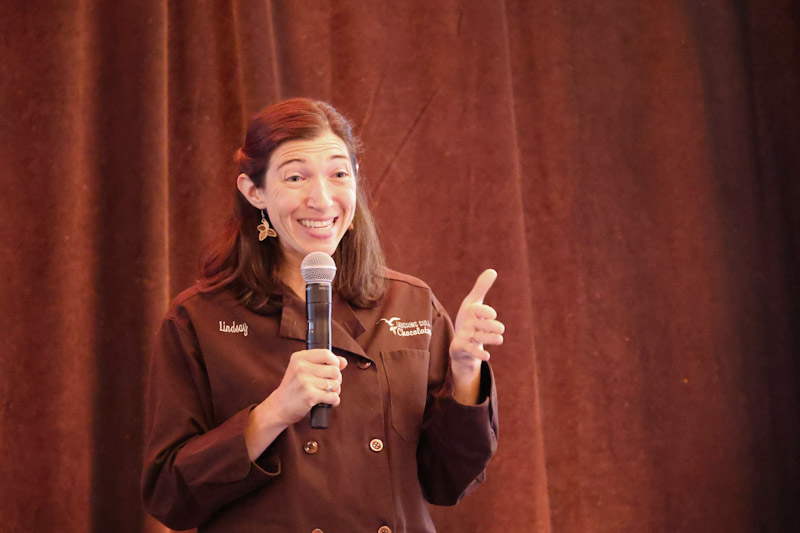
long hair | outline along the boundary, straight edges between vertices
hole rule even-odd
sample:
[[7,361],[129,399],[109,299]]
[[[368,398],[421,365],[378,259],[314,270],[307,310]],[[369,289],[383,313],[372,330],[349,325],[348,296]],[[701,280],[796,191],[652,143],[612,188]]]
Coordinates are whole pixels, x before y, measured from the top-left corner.
[[[367,204],[367,197],[358,172],[357,156],[361,146],[348,121],[330,104],[305,98],[293,98],[265,108],[253,118],[248,128],[244,144],[236,153],[240,173],[246,174],[258,188],[263,188],[271,155],[278,146],[291,140],[309,140],[331,131],[345,142],[356,176],[356,205],[352,229],[346,232],[333,256],[338,267],[332,290],[356,307],[371,307],[384,295],[386,282],[383,274],[385,263],[373,219]],[[211,292],[225,288],[233,291],[240,302],[251,310],[262,313],[273,313],[281,307],[279,271],[282,259],[280,243],[274,237],[259,242],[257,227],[261,220],[261,211],[251,205],[234,185],[235,200],[233,212],[223,230],[206,248],[200,258],[200,287],[202,292]]]

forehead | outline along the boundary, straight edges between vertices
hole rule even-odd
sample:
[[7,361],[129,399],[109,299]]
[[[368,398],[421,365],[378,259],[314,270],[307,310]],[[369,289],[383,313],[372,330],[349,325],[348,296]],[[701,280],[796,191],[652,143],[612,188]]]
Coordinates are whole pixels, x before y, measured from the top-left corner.
[[293,160],[305,161],[316,160],[325,160],[338,157],[343,157],[349,160],[350,155],[346,145],[343,140],[332,132],[329,131],[321,135],[312,139],[302,139],[289,141],[282,144],[275,149],[270,160],[270,167],[274,168],[285,162]]

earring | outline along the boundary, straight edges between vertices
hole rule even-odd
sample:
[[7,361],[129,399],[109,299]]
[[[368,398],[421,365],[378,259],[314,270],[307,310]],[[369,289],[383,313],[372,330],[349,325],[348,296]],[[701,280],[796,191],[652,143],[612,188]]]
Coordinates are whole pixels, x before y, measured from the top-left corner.
[[355,229],[354,228],[354,224],[351,220],[350,226],[349,224],[348,231]]
[[261,210],[261,224],[257,228],[259,232],[259,241],[263,241],[268,237],[277,237],[277,234],[275,230],[271,228],[266,218],[263,210]]

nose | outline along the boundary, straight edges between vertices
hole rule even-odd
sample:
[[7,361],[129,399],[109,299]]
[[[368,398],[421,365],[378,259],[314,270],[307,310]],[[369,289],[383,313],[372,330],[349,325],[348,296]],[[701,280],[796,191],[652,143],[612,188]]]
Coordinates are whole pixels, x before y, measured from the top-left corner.
[[330,187],[324,176],[317,176],[309,181],[309,187],[307,199],[307,204],[308,206],[318,210],[323,210],[327,209],[333,205]]

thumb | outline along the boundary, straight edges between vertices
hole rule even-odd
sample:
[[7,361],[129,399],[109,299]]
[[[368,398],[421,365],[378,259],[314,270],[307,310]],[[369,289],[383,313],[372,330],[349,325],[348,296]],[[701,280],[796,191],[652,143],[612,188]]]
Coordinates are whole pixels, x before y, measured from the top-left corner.
[[483,272],[480,275],[477,279],[474,286],[465,299],[465,302],[476,303],[482,304],[485,297],[491,287],[497,278],[497,272],[492,269],[488,269]]

